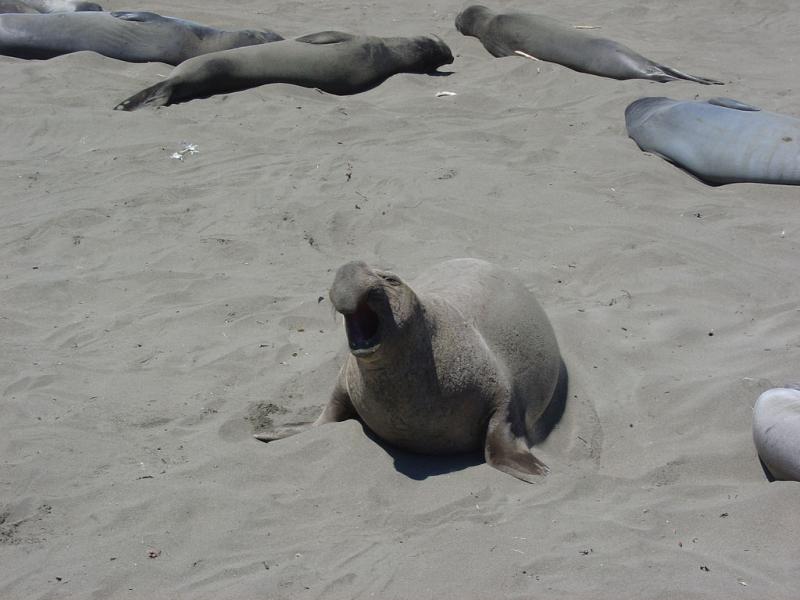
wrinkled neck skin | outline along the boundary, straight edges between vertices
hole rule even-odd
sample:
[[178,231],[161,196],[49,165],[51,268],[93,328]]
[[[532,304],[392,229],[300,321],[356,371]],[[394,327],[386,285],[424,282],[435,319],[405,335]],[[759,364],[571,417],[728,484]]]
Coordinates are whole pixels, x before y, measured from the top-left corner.
[[485,6],[476,5],[468,8],[458,15],[456,22],[456,27],[458,31],[465,35],[479,37],[484,33],[489,23],[495,15]]
[[[403,328],[385,332],[379,349],[371,355],[364,357],[351,355],[350,359],[367,385],[373,389],[386,389],[389,395],[406,387],[403,383],[410,381],[429,389],[439,389],[434,370],[427,373],[420,370],[422,364],[427,369],[434,364],[432,357],[433,352],[431,342],[433,331],[422,305],[417,301],[414,307],[412,317],[407,320]],[[389,382],[386,386],[372,387],[373,384],[385,380]]]

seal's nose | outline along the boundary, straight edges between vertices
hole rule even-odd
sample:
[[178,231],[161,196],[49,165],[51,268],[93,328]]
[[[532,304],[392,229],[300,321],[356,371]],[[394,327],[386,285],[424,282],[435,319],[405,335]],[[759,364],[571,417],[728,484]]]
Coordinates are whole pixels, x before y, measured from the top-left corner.
[[342,314],[346,315],[355,313],[365,296],[374,285],[377,277],[370,267],[362,261],[353,261],[344,265],[337,270],[329,295],[331,301],[335,309]]

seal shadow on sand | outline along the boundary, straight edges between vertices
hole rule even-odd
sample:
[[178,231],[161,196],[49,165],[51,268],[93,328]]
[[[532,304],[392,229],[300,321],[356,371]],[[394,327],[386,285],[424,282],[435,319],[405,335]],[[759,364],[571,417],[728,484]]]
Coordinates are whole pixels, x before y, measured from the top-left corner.
[[[473,452],[449,455],[432,455],[409,452],[390,445],[379,438],[359,419],[365,434],[393,458],[395,470],[410,478],[419,481],[432,477],[459,471],[485,463],[483,451],[478,449]],[[568,392],[568,372],[562,359],[557,383],[551,401],[537,423],[533,432],[534,438],[530,440],[534,445],[543,442],[560,422],[565,411]]]

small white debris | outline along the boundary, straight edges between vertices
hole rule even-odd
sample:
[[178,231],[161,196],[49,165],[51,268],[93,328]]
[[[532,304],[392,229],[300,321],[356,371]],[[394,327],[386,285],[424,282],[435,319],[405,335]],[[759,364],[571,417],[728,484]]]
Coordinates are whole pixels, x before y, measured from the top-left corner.
[[199,150],[197,145],[186,142],[181,142],[181,149],[171,155],[171,158],[183,161],[185,156],[190,155],[198,154]]
[[541,59],[539,59],[529,54],[519,50],[516,50],[514,53],[525,58],[539,62],[541,62]]
[[573,25],[574,29],[585,30],[598,29],[602,28],[600,26],[588,25]]
[[443,97],[449,97],[458,95],[454,92],[448,91],[440,91],[436,93],[436,98]]

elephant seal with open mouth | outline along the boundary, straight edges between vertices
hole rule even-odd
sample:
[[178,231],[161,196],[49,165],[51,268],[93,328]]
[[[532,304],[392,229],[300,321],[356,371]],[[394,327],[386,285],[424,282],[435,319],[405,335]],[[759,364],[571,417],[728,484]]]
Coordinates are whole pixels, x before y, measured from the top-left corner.
[[[329,296],[335,309],[344,316],[350,353],[341,369],[332,396],[314,426],[358,417],[381,439],[404,450],[426,454],[452,454],[483,449],[487,464],[530,483],[546,473],[548,468],[530,452],[530,446],[544,439],[553,424],[543,425],[551,403],[557,404],[557,389],[566,384],[566,373],[553,329],[533,294],[512,274],[492,264],[472,258],[445,261],[427,270],[410,286],[393,273],[374,269],[362,262],[347,263],[337,271]],[[262,442],[278,439],[298,432],[292,429],[256,435]]]

